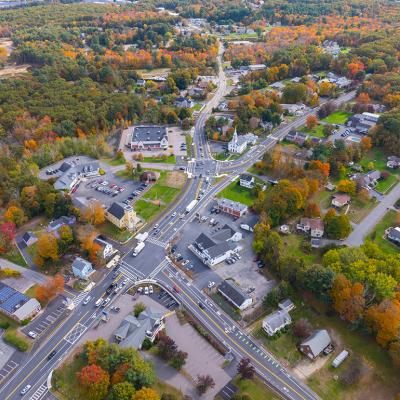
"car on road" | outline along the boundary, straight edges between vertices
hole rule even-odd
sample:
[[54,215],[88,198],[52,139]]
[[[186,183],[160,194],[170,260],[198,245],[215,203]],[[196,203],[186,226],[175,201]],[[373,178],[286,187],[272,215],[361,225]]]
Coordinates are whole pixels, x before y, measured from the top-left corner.
[[25,395],[31,388],[31,384],[30,386],[29,384],[25,386],[20,392],[21,395]]
[[33,331],[29,331],[27,335],[33,339],[35,339],[37,336],[37,332]]
[[114,313],[119,313],[121,309],[119,308],[121,307],[114,306],[112,308],[111,306],[111,311],[116,312]]
[[198,305],[200,308],[204,310],[205,309],[205,305],[201,302],[199,302]]
[[90,295],[86,297],[83,302],[83,305],[87,305],[90,301],[92,298]]
[[182,263],[183,266],[187,266],[185,265],[189,264],[190,261],[187,259],[188,260],[184,260]]
[[127,278],[126,278],[122,281],[122,285],[124,286],[128,283],[129,279]]
[[174,211],[171,215],[172,218],[176,217],[177,213],[175,212]]
[[210,289],[215,286],[215,282],[214,281],[210,281],[208,285],[209,290]]
[[56,354],[57,352],[58,351],[54,350],[52,352],[51,351],[47,357],[47,360],[51,360]]
[[107,297],[102,304],[102,306],[103,308],[107,306],[111,299],[108,297]]
[[153,229],[157,229],[159,226],[159,224],[155,224],[153,228]]
[[100,307],[103,303],[104,299],[103,301],[103,298],[101,298],[97,300],[95,304],[96,307]]
[[149,294],[149,287],[146,286],[144,289],[144,294],[147,295]]
[[149,293],[152,294],[154,293],[154,290],[152,285],[150,285],[149,288]]

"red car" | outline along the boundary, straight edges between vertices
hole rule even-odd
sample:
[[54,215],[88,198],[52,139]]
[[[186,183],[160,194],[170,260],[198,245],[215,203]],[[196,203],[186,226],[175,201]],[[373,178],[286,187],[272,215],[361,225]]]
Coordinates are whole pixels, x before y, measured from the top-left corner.
[[178,286],[174,285],[173,288],[176,293],[180,293],[181,291],[181,290]]

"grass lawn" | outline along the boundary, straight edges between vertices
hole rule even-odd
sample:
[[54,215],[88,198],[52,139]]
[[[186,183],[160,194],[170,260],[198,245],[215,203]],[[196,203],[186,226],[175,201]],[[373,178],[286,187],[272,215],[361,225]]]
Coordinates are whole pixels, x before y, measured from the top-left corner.
[[326,122],[330,124],[345,124],[350,116],[352,115],[352,113],[338,110],[334,112],[322,120],[322,121]]
[[103,160],[109,164],[109,165],[114,166],[124,165],[126,161],[125,160],[122,156],[121,158],[107,158]]
[[185,137],[187,151],[187,155],[188,157],[192,157],[192,147],[193,139],[191,135],[190,134],[186,134]]
[[373,231],[368,236],[368,238],[378,245],[380,249],[386,253],[398,253],[400,250],[400,248],[383,237],[386,229],[392,226],[396,226],[396,217],[398,213],[393,210],[389,210],[385,215],[378,223],[375,227]]
[[[377,204],[377,202],[372,200],[370,200],[366,203],[361,202],[357,199],[353,199],[351,202],[350,209],[347,215],[352,222],[356,223],[360,223],[372,210]],[[347,207],[343,207],[344,210]]]
[[237,321],[241,320],[241,316],[239,311],[233,307],[230,303],[227,302],[223,296],[216,292],[210,295],[210,296],[214,301],[214,302],[220,306],[222,310],[226,312],[230,317],[236,321]]
[[333,193],[327,190],[323,190],[325,189],[319,191],[314,194],[312,200],[319,205],[320,208],[323,209],[330,207],[331,201],[331,197]]
[[309,241],[309,239],[304,236],[298,235],[293,233],[288,235],[282,235],[282,240],[284,247],[286,251],[286,255],[289,256],[299,257],[303,258],[306,264],[312,264],[318,262],[320,257],[316,250],[312,250],[310,254],[304,253],[301,247],[304,241]]
[[272,392],[268,388],[257,376],[250,380],[241,379],[238,377],[233,380],[234,385],[239,388],[239,394],[243,395],[244,394],[248,394],[252,400],[278,400],[279,398]]
[[184,396],[181,391],[180,391],[173,386],[172,386],[165,382],[158,380],[157,381],[153,387],[160,395],[165,394],[169,394],[173,395],[176,400],[183,400]]
[[311,129],[311,130],[304,126],[299,130],[311,136],[322,138],[326,137],[325,136],[323,130],[323,126],[322,124],[318,124],[315,128]]
[[166,207],[164,206],[159,206],[155,204],[148,202],[144,200],[138,200],[135,204],[135,209],[137,213],[143,220],[147,221],[149,220],[160,211]]
[[150,163],[161,163],[172,164],[176,164],[176,159],[175,155],[170,155],[165,158],[165,159],[161,157],[144,157],[143,162]]
[[136,180],[132,175],[131,173],[126,170],[120,170],[122,171],[118,171],[114,174],[124,179],[129,180]]
[[16,247],[14,247],[7,253],[5,253],[1,255],[2,258],[7,259],[7,260],[23,267],[26,267],[27,265],[24,259],[19,251]]
[[218,193],[217,197],[225,198],[245,204],[250,206],[255,202],[256,197],[251,189],[246,188],[239,185],[238,181],[234,181],[220,192]]
[[392,174],[399,175],[400,173],[400,169],[391,169],[387,168],[386,164],[387,162],[387,154],[386,154],[380,149],[376,148],[372,148],[363,158],[359,163],[364,169],[364,170],[368,171],[368,164],[372,162],[374,165],[374,169],[376,169],[381,170],[379,171],[385,170]]
[[191,109],[191,110],[196,111],[200,111],[203,107],[203,103],[196,103]]
[[129,239],[132,235],[132,232],[131,232],[126,229],[120,229],[109,221],[105,221],[104,223],[98,226],[97,227],[102,234],[112,239],[120,242],[124,242]]
[[398,177],[396,175],[390,174],[387,179],[378,181],[377,186],[376,184],[375,189],[379,192],[383,194],[387,193],[398,181]]

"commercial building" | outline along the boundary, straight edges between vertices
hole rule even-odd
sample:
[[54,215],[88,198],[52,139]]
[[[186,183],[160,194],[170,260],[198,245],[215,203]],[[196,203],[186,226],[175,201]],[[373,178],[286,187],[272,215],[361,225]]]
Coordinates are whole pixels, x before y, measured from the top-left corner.
[[2,312],[11,318],[21,323],[21,322],[32,318],[41,310],[41,306],[37,299],[29,297],[19,292],[13,288],[7,285],[0,281],[0,312]]
[[100,167],[98,161],[96,161],[81,163],[76,160],[72,161],[66,161],[62,163],[58,170],[61,174],[54,184],[54,188],[57,190],[69,191],[73,191],[79,183],[82,178],[95,176],[99,175],[99,171]]
[[230,153],[237,154],[242,154],[246,149],[248,145],[254,145],[257,141],[257,136],[251,133],[243,135],[238,136],[236,129],[235,130],[232,139],[228,144],[228,150]]
[[131,149],[136,151],[141,150],[167,150],[169,144],[168,139],[167,130],[165,126],[136,126],[132,128],[132,133],[130,145]]
[[237,308],[243,310],[247,308],[252,305],[253,299],[241,290],[233,281],[229,280],[225,280],[218,286],[218,292]]
[[106,219],[108,220],[120,229],[124,229],[133,230],[135,229],[139,221],[133,208],[129,205],[122,203],[118,202],[114,202],[107,210],[105,214]]
[[224,198],[218,198],[217,201],[217,208],[223,212],[231,215],[235,217],[240,217],[247,213],[248,209],[247,205],[234,201]]
[[130,348],[141,349],[142,344],[145,339],[149,339],[152,343],[155,340],[156,336],[164,327],[164,313],[150,308],[148,308],[141,312],[137,318],[132,315],[126,316],[115,332],[114,335],[120,346],[124,348]]
[[312,360],[319,356],[331,343],[331,338],[326,330],[317,330],[310,336],[300,344],[299,349],[300,351]]

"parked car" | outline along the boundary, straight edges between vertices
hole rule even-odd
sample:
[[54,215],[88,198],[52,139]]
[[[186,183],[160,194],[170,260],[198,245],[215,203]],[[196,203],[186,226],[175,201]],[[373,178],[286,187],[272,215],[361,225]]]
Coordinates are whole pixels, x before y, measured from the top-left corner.
[[33,331],[29,331],[27,335],[33,339],[35,339],[37,337],[37,333]]
[[215,286],[215,282],[211,281],[210,281],[208,285],[209,290],[210,289]]
[[149,287],[149,294],[153,294],[154,292],[153,287],[151,284]]
[[20,392],[21,395],[25,395],[31,388],[31,385],[26,385]]

